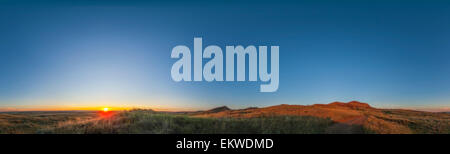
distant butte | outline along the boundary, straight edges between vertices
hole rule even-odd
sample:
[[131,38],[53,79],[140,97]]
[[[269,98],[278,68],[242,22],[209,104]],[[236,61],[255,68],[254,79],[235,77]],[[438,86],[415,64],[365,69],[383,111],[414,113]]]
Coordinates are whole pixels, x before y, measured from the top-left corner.
[[218,113],[219,112],[231,110],[232,109],[230,109],[226,106],[222,106],[220,107],[214,108],[206,111],[202,113]]
[[369,104],[356,101],[352,101],[347,103],[339,102],[334,102],[327,105],[334,106],[339,106],[348,107],[354,109],[373,109]]

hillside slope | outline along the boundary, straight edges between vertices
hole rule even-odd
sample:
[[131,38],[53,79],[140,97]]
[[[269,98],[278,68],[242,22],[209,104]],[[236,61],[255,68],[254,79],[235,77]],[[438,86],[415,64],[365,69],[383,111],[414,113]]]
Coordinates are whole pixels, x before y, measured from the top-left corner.
[[279,105],[262,108],[257,108],[234,110],[226,110],[219,112],[207,113],[209,112],[200,112],[194,115],[196,117],[212,117],[221,118],[225,117],[240,118],[244,118],[263,117],[277,115],[304,116],[310,116],[324,118],[329,118],[335,122],[335,125],[330,128],[329,133],[356,133],[367,132],[387,134],[392,133],[450,133],[450,114],[446,113],[436,113],[407,110],[397,109],[380,109],[374,108],[367,104],[355,101],[346,103],[336,102],[328,104],[302,105]]

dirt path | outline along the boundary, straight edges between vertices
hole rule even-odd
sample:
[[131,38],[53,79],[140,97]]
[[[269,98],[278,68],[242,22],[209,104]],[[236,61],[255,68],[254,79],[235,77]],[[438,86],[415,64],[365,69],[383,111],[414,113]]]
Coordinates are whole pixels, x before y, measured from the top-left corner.
[[360,134],[364,133],[362,125],[366,120],[368,118],[364,116],[362,116],[343,122],[337,123],[327,128],[326,133],[331,134]]

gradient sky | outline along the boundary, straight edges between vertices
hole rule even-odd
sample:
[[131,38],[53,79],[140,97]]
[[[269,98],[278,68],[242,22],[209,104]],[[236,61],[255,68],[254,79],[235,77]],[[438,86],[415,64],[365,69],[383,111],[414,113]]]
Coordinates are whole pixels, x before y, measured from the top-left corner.
[[[97,106],[148,107],[166,109],[204,109],[224,105],[236,108],[282,104],[309,104],[356,100],[366,102],[377,107],[398,108],[437,108],[450,110],[450,2],[438,1],[343,1],[339,2],[325,1],[278,2],[262,1],[218,1],[214,2],[202,1],[189,2],[175,1],[170,2],[72,1],[46,1],[38,3],[29,1],[0,1],[0,109],[24,109]],[[173,82],[170,75],[171,66],[177,59],[170,59],[171,49],[178,45],[186,45],[193,50],[193,37],[203,37],[203,45],[217,45],[224,49],[226,45],[280,45],[280,86],[276,93],[259,93],[260,82]]]

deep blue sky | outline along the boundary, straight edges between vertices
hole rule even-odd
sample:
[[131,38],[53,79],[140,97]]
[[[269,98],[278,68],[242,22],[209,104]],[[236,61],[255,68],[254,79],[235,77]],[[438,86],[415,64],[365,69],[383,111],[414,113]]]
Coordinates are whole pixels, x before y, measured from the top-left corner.
[[[263,106],[279,104],[310,104],[357,100],[379,107],[444,108],[450,108],[450,3],[442,1],[343,1],[339,2],[323,1],[282,2],[256,1],[241,2],[237,1],[153,2],[121,2],[85,1],[5,2],[0,3],[0,107],[26,108],[36,106],[94,106],[105,105],[128,106],[145,106],[165,108],[202,109],[222,105],[234,107]],[[259,93],[259,82],[218,82],[214,83],[200,82],[175,82],[171,80],[170,69],[176,60],[170,58],[171,49],[178,45],[187,45],[193,50],[193,37],[203,37],[203,45],[218,45],[224,49],[226,45],[280,45],[280,86],[276,93]]]

